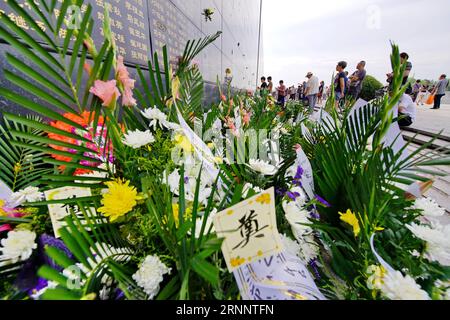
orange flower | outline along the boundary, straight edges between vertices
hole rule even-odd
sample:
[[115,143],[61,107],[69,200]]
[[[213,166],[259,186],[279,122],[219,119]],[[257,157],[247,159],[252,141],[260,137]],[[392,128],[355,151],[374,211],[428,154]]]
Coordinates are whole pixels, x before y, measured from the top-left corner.
[[[90,112],[86,111],[80,115],[69,113],[64,114],[64,117],[80,125],[85,128],[89,127],[94,118],[94,114]],[[80,140],[50,132],[48,132],[48,137],[53,140],[67,143],[72,145],[75,147],[83,144]],[[50,123],[51,126],[56,128],[77,135],[76,128],[62,121],[55,121]],[[75,154],[76,150],[69,147],[61,146],[53,144],[49,144],[50,147],[58,151],[62,151]],[[86,156],[92,157],[100,153],[101,150],[93,143],[85,143],[84,146],[92,150],[92,154]],[[73,158],[69,156],[53,154],[51,156],[58,161],[67,162],[72,162]],[[92,128],[83,135],[90,140],[98,133]],[[100,164],[100,161],[95,161],[93,157],[93,162],[80,162],[81,164],[91,166],[96,166]],[[82,169],[76,169],[75,175],[90,173],[92,170]],[[98,125],[102,126],[104,122],[104,118],[100,116],[98,120]],[[62,171],[65,170],[66,166],[63,165],[58,168]],[[102,134],[106,135],[106,131]]]

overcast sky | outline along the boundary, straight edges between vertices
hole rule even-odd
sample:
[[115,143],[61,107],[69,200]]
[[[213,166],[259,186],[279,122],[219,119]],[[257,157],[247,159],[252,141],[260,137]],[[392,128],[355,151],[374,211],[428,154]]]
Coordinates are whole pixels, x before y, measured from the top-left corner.
[[311,71],[328,84],[338,61],[343,60],[348,62],[347,70],[352,74],[359,60],[366,60],[368,74],[373,75],[384,83],[386,78],[385,74],[390,70],[389,55],[391,51],[390,40],[398,44],[401,51],[408,52],[413,66],[412,75],[416,78],[436,79],[442,73],[450,74],[450,0],[271,0],[263,0],[263,33],[264,55],[264,74],[273,76],[275,82],[283,78],[288,86],[302,82],[307,72]]

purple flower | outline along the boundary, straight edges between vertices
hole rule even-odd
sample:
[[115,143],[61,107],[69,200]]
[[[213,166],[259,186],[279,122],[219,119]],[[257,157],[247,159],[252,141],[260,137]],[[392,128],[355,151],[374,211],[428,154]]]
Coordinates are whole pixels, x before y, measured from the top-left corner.
[[313,208],[310,212],[310,216],[314,219],[319,220],[320,218],[320,216],[315,208]]
[[[66,246],[63,241],[46,234],[44,234],[40,236],[40,243],[43,249],[45,246],[49,246],[54,247],[60,250],[65,253],[65,254],[68,258],[73,259],[73,255],[70,251]],[[45,263],[46,263],[53,268],[59,270],[57,271],[62,271],[63,268],[59,266],[51,259],[46,255],[44,253],[44,259]]]
[[319,271],[318,272],[317,259],[315,258],[313,259],[309,262],[310,267],[312,268],[314,273],[317,280],[320,280],[321,278]]
[[125,294],[124,293],[121,289],[117,288],[115,294],[116,292],[116,300],[122,300],[120,299],[124,298]]
[[37,281],[37,282],[36,286],[28,291],[28,295],[30,296],[32,295],[37,291],[39,291],[43,289],[48,286],[48,281],[45,279],[39,277]]
[[287,190],[283,188],[276,188],[275,191],[278,196],[282,197],[286,194]]
[[290,191],[286,192],[286,194],[290,199],[294,201],[299,197],[300,197],[300,193],[296,192],[293,192]]
[[296,173],[293,179],[293,184],[299,187],[302,187],[302,181],[301,183],[302,176],[304,172],[303,168],[300,166],[298,166],[297,169]]
[[331,207],[331,205],[325,200],[321,197],[317,195],[315,195],[315,199],[321,204],[326,207]]

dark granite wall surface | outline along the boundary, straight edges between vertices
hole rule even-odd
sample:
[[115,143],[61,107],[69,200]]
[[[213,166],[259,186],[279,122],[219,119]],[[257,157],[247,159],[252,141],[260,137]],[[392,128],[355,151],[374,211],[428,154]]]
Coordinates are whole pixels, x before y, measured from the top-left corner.
[[[147,59],[151,59],[152,52],[161,52],[162,46],[166,43],[172,60],[181,55],[188,40],[203,37],[222,30],[222,36],[198,56],[196,60],[203,74],[206,83],[205,98],[206,103],[217,98],[216,78],[223,82],[226,68],[231,68],[233,77],[233,87],[241,89],[254,89],[257,83],[259,58],[260,20],[261,0],[107,0],[111,6],[110,15],[115,39],[120,52],[124,57],[131,74],[136,77],[135,65],[139,65],[145,67]],[[103,33],[102,23],[105,0],[84,0],[92,5],[92,16],[96,21],[93,37],[98,47],[102,45]],[[8,15],[27,32],[34,37],[34,31],[18,16],[13,13],[4,2],[0,0],[0,14]],[[5,60],[5,52],[18,54],[0,38],[0,71],[4,68],[12,70]],[[25,113],[0,97],[0,110]],[[202,13],[205,8],[210,8],[214,10],[212,21],[206,21]],[[0,72],[0,86],[12,87],[5,79],[3,72]],[[27,6],[25,0],[19,0],[25,10],[31,12]],[[15,87],[16,92],[21,95],[26,94]],[[66,31],[63,27],[60,31],[61,38]],[[87,6],[80,7],[81,13],[85,12]]]

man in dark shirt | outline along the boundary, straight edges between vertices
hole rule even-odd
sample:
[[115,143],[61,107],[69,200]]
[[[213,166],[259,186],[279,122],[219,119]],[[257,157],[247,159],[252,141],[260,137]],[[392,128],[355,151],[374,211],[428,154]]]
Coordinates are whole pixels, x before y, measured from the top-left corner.
[[[408,62],[409,56],[406,52],[404,52],[400,54],[401,62],[402,64],[406,63],[406,68],[404,72],[403,77],[402,85],[403,85],[407,84],[408,80],[408,78],[412,69],[412,64],[409,60]],[[389,88],[391,91],[392,87],[392,83],[393,73],[390,73],[386,75],[388,76],[387,82],[390,83]],[[412,93],[412,86],[408,84],[408,87],[405,93],[411,95]]]
[[261,84],[260,88],[261,90],[266,89],[268,88],[267,81],[266,83],[266,79],[265,77],[261,77]]
[[344,70],[347,66],[347,62],[343,61],[338,62],[338,63],[336,67],[337,74],[334,81],[334,88],[336,99],[336,101],[340,102],[341,101],[345,98],[347,83],[348,80]]
[[352,75],[350,78],[349,95],[353,97],[356,101],[357,100],[360,94],[362,87],[363,80],[364,80],[366,76],[366,72],[365,68],[366,62],[364,61],[360,61],[362,62],[359,62],[356,68],[357,69]]

